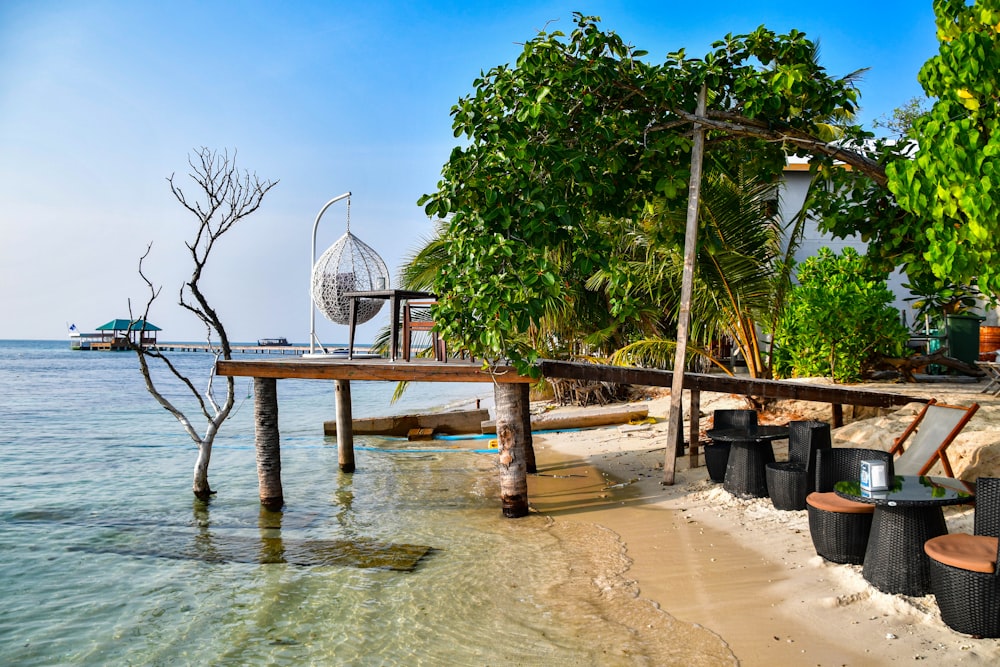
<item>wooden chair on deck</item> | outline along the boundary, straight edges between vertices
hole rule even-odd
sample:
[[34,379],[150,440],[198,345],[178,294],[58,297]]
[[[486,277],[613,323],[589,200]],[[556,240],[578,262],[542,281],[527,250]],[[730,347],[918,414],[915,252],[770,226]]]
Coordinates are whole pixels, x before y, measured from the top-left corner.
[[[436,361],[447,362],[447,353],[445,342],[439,336],[435,328],[435,322],[430,317],[430,308],[437,302],[431,301],[409,301],[404,305],[403,316],[402,356],[405,361],[409,361],[411,357],[412,332],[429,332],[434,355]],[[421,314],[414,318],[414,310]]]

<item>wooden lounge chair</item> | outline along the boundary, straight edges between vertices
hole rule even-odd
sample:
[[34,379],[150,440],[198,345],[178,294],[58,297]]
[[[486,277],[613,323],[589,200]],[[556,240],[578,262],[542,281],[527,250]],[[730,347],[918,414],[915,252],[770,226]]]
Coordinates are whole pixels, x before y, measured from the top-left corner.
[[988,381],[987,386],[979,393],[990,393],[994,396],[1000,395],[1000,362],[994,361],[976,361],[977,367],[985,373],[985,377]]
[[1000,638],[1000,569],[997,562],[1000,554],[1000,478],[979,478],[976,487],[976,504],[974,520],[974,534],[957,533],[938,536],[927,541],[924,546],[924,551],[930,559],[931,589],[936,598],[943,622],[956,631],[984,638]]
[[955,477],[947,454],[947,448],[980,407],[976,402],[967,407],[938,404],[935,399],[931,399],[907,428],[895,441],[889,453],[895,456],[894,469],[896,474],[907,475],[925,475],[939,459],[946,476]]

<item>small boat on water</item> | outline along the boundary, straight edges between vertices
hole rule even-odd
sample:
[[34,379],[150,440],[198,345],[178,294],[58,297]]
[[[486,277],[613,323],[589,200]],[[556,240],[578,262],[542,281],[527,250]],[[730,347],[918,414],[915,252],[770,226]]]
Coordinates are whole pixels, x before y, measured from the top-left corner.
[[258,346],[266,347],[267,346],[288,346],[289,344],[287,339],[283,337],[279,337],[275,338],[262,338],[258,339]]
[[162,329],[143,319],[132,320],[119,318],[110,321],[96,328],[97,333],[81,333],[74,324],[69,325],[70,350],[124,351],[130,350],[134,344],[145,347],[155,347],[157,343],[157,333]]

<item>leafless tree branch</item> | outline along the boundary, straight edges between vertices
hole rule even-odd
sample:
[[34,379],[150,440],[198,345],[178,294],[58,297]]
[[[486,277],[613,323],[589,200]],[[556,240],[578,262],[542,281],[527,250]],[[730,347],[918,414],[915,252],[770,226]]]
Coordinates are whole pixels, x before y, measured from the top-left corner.
[[[167,179],[172,194],[181,205],[197,219],[197,226],[193,241],[186,243],[193,265],[191,276],[179,289],[179,305],[195,315],[205,327],[207,341],[211,346],[213,333],[220,339],[215,359],[230,359],[232,353],[228,335],[221,319],[202,290],[200,282],[215,243],[239,222],[259,208],[265,195],[276,185],[277,181],[260,180],[255,174],[239,171],[235,162],[236,152],[230,157],[228,150],[218,153],[202,146],[188,161],[191,171],[187,174],[197,187],[199,198],[190,199],[172,175]],[[210,372],[206,392],[199,392],[192,381],[159,349],[142,345],[140,333],[140,344],[135,344],[129,335],[130,344],[137,353],[147,389],[157,402],[175,417],[198,447],[199,455],[195,466],[193,490],[197,497],[207,499],[213,493],[208,482],[208,466],[215,435],[230,413],[235,402],[235,380],[231,377],[226,378],[226,399],[220,403],[215,397],[213,376]],[[148,359],[155,359],[163,363],[171,375],[182,383],[195,398],[206,423],[205,433],[200,435],[189,418],[158,390],[153,379]],[[150,292],[142,316],[142,321],[148,321],[148,315],[161,290],[145,274],[143,264],[151,252],[151,243],[139,261],[139,274]],[[129,310],[131,321],[136,323],[130,299]]]

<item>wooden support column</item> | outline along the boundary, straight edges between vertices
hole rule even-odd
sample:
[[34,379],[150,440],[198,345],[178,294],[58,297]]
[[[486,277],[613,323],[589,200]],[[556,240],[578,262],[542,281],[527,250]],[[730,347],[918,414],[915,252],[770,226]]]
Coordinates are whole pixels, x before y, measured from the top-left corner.
[[[693,138],[686,223],[685,246],[673,375],[672,379],[667,428],[667,443],[682,429],[681,404],[690,320],[698,230],[698,218],[702,167],[705,137],[704,127],[695,121],[693,129]],[[662,483],[666,485],[674,485],[676,456],[675,449],[667,444]],[[696,114],[700,119],[706,115],[707,85],[703,84],[699,92]]]
[[832,412],[832,428],[838,428],[843,426],[843,404],[833,403],[835,404],[831,404]]
[[519,518],[528,515],[528,504],[525,444],[526,440],[525,431],[526,415],[529,409],[528,402],[524,398],[518,383],[494,383],[499,476],[503,516],[510,518]]
[[338,447],[338,460],[340,471],[352,474],[355,470],[355,460],[353,442],[353,425],[350,380],[335,380],[336,421],[336,431]]
[[260,502],[266,509],[279,510],[283,505],[283,495],[281,478],[280,442],[278,426],[278,410],[276,384],[276,379],[254,377],[255,439]]
[[698,467],[699,463],[700,439],[700,392],[697,388],[690,390],[690,401],[689,410],[690,414],[689,433],[689,468],[693,468]]
[[530,409],[530,388],[528,384],[523,383],[517,385],[521,394],[520,399],[526,407],[522,412],[525,448],[525,452],[526,474],[537,474],[537,467],[533,445],[533,438],[531,430]]
[[[675,432],[675,457],[682,457],[684,452],[684,438],[683,429],[679,426]],[[679,417],[678,415],[679,422],[682,426],[683,420],[683,411],[682,407],[679,407]],[[682,401],[678,401],[680,404]]]

